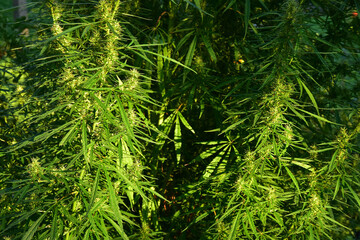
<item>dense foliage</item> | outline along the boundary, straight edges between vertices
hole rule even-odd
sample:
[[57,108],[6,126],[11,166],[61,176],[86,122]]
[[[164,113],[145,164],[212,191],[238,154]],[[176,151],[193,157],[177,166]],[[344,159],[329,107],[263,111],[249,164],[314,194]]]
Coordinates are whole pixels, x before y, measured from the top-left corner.
[[[359,1],[288,0],[284,1],[262,0],[128,0],[46,0],[30,5],[32,10],[25,25],[0,23],[0,31],[10,36],[1,40],[1,58],[0,175],[0,235],[5,239],[289,239],[355,239],[360,230],[360,177],[359,134],[360,130],[359,103],[360,75],[358,69],[360,36],[357,9],[360,5]],[[21,33],[25,26],[31,31],[29,37]]]

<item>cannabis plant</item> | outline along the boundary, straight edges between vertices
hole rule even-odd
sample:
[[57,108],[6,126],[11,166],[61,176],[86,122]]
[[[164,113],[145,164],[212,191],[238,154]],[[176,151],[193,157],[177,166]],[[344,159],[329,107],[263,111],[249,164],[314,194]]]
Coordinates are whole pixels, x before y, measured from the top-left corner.
[[4,104],[4,112],[19,116],[4,131],[1,170],[4,178],[1,182],[1,236],[13,239],[176,239],[354,239],[359,230],[360,191],[359,152],[359,75],[356,67],[359,62],[358,2],[292,0],[276,1],[137,0],[129,1],[48,0],[38,3],[33,11],[36,15],[32,22],[37,31],[23,49],[27,60],[17,68],[24,72],[23,93],[27,97],[18,102],[15,109]]
[[[11,181],[6,181],[6,188],[2,189],[5,206],[2,207],[2,235],[12,238],[21,236],[25,239],[37,238],[60,239],[113,239],[146,238],[154,235],[150,228],[152,213],[155,209],[153,196],[159,195],[154,191],[154,187],[142,173],[145,167],[142,163],[144,143],[149,140],[147,123],[144,113],[145,104],[154,104],[148,95],[150,77],[143,76],[141,68],[135,66],[133,58],[134,54],[140,46],[127,28],[129,24],[123,17],[127,6],[117,1],[107,1],[74,3],[70,1],[46,1],[38,9],[40,21],[38,40],[27,46],[37,52],[33,61],[24,66],[30,74],[27,81],[28,91],[33,95],[23,107],[31,112],[31,116],[26,119],[17,130],[22,132],[21,139],[13,139],[17,142],[7,149],[6,155],[17,157],[20,163],[19,172],[10,177]],[[10,174],[10,169],[2,170]]]

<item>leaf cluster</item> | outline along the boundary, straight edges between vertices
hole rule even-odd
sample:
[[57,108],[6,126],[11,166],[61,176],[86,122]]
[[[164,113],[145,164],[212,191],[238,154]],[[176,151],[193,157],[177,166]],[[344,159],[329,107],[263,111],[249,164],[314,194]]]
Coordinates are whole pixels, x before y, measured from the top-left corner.
[[[359,75],[356,67],[359,62],[359,19],[351,13],[358,10],[356,3],[336,1],[271,1],[199,0],[71,1],[46,0],[34,8],[36,18],[30,21],[37,30],[24,47],[28,61],[1,77],[8,83],[24,87],[24,99],[15,100],[17,95],[11,93],[1,110],[6,114],[0,120],[9,124],[3,129],[1,157],[5,159],[1,164],[1,222],[0,233],[3,237],[30,239],[308,239],[355,239],[359,231],[360,188],[359,155]],[[22,83],[15,81],[15,74],[24,75]],[[9,122],[10,113],[15,117]]]

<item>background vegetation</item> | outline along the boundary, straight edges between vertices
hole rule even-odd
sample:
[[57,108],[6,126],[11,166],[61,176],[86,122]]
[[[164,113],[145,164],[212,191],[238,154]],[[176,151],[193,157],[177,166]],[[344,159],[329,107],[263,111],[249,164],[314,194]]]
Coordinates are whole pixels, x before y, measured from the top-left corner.
[[[47,0],[29,4],[30,13],[27,20],[14,22],[6,10],[0,19],[1,43],[0,190],[0,234],[3,239],[300,239],[358,239],[360,229],[359,120],[359,34],[358,1],[288,0],[284,1],[262,0],[145,0],[122,1],[114,0]],[[25,27],[29,29],[29,35],[22,34]]]

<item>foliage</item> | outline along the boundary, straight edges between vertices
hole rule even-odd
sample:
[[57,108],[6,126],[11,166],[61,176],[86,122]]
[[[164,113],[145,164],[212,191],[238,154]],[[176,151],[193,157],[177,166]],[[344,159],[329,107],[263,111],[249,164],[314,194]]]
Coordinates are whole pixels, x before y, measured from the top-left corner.
[[1,158],[1,220],[0,235],[8,238],[39,239],[323,239],[354,239],[360,230],[359,120],[359,74],[356,67],[359,62],[359,19],[353,13],[360,6],[358,2],[290,0],[282,1],[178,0],[94,1],[46,0],[33,9],[35,17],[29,21],[37,31],[25,44],[23,58],[12,56],[17,72],[24,75],[21,85],[12,74],[2,75],[2,82],[22,86],[20,99],[14,94],[7,95],[2,107]]

